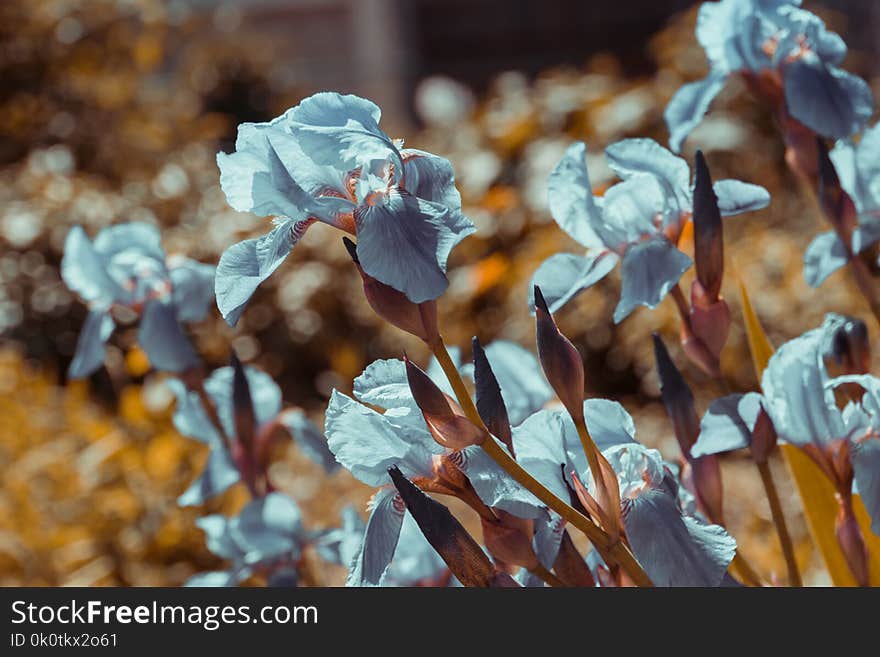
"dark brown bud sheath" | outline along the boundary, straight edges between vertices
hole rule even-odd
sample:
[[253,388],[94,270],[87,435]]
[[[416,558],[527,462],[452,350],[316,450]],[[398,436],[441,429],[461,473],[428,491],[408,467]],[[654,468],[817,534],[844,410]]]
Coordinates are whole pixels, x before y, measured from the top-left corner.
[[511,577],[499,576],[492,562],[477,543],[445,506],[425,494],[406,478],[396,466],[387,470],[403,501],[427,540],[445,562],[452,572],[464,586],[479,587],[510,586]]
[[722,220],[710,173],[702,152],[698,150],[695,157],[695,184],[693,197],[694,247],[696,274],[707,303],[711,304],[718,300],[720,293],[724,267],[723,228]]
[[378,315],[396,327],[421,339],[429,345],[437,344],[439,338],[436,301],[432,300],[418,304],[411,302],[405,294],[365,273],[360,265],[356,250],[356,244],[344,236],[343,241],[362,279],[365,296],[369,304]]
[[838,176],[824,141],[821,137],[816,137],[818,164],[818,193],[820,202],[828,220],[846,243],[850,243],[852,232],[857,224],[857,215],[855,206],[852,200],[842,187]]
[[566,529],[563,534],[558,555],[553,568],[558,577],[568,586],[579,587],[595,587],[595,581],[587,563],[574,544]]
[[771,419],[761,405],[751,436],[750,449],[754,461],[759,464],[767,463],[770,455],[776,447],[778,439],[776,432]]
[[482,444],[486,437],[485,431],[472,423],[465,415],[457,403],[443,392],[426,373],[413,363],[404,354],[404,359],[410,390],[417,405],[421,411],[432,436],[437,443],[445,447],[456,450],[469,446]]
[[660,336],[653,333],[655,356],[660,382],[662,399],[684,458],[691,466],[691,479],[693,490],[703,511],[715,524],[722,524],[722,490],[720,470],[716,456],[691,457],[690,452],[699,435],[700,425],[693,394],[681,373],[672,360]]
[[534,289],[537,345],[541,366],[551,386],[562,403],[576,422],[583,421],[584,372],[581,355],[571,342],[559,331],[550,313],[540,288],[536,285]]
[[233,388],[232,393],[235,431],[237,441],[249,451],[252,447],[257,427],[257,422],[251,396],[249,384],[243,366],[234,351],[231,356],[231,365],[233,369]]
[[496,561],[523,567],[532,572],[538,565],[538,559],[533,549],[532,542],[534,531],[534,526],[532,521],[516,517],[500,509],[494,509],[496,519],[481,517],[484,542],[487,549]]
[[694,280],[691,287],[690,336],[685,329],[682,336],[682,345],[689,358],[704,371],[711,376],[716,377],[720,375],[720,354],[727,341],[732,321],[729,306],[721,296],[710,302],[699,280]]
[[506,445],[513,456],[514,452],[509,418],[499,385],[487,357],[478,339],[475,336],[472,340],[476,405],[479,414],[489,431],[493,435]]
[[835,522],[835,533],[839,544],[854,577],[859,586],[869,586],[869,563],[867,549],[858,522],[853,513],[851,496],[848,491],[845,495],[838,494],[840,505]]

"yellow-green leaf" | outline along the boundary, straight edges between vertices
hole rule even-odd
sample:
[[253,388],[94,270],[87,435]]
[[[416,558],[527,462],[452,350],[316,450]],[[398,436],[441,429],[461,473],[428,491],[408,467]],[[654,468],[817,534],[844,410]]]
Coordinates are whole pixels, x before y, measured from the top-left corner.
[[[826,565],[833,583],[838,586],[855,586],[856,582],[848,566],[835,535],[834,526],[838,508],[834,487],[831,482],[811,459],[803,451],[792,445],[781,445],[781,451],[800,493],[807,522],[811,535]],[[774,350],[755,312],[743,282],[739,280],[739,284],[745,328],[757,379],[760,384],[763,372]],[[880,538],[871,532],[870,519],[858,495],[853,496],[854,511],[862,531],[869,553],[870,585],[880,586]]]

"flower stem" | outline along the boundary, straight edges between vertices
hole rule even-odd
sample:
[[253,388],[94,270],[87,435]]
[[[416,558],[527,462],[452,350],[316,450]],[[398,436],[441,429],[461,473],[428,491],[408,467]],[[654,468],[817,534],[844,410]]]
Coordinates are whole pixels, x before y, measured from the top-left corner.
[[730,569],[737,574],[744,584],[755,587],[762,587],[763,583],[760,577],[744,557],[737,551],[730,565]]
[[[612,544],[607,534],[591,520],[558,497],[523,468],[486,430],[487,437],[481,446],[493,460],[515,480],[551,509],[560,515],[569,523],[584,533],[594,545],[599,553],[607,560],[613,560],[621,566],[638,586],[652,586],[653,584],[626,546],[617,541]],[[449,355],[443,342],[439,339],[429,346],[448,379],[465,414],[475,425],[485,430],[485,426],[458,371]]]
[[795,587],[802,587],[803,585],[794,552],[793,542],[789,533],[776,486],[768,462],[756,462],[756,464],[766,493],[772,516],[786,563],[788,574],[789,585]]
[[529,572],[538,577],[551,587],[566,587],[565,583],[561,581],[558,577],[542,565],[539,563],[529,570]]

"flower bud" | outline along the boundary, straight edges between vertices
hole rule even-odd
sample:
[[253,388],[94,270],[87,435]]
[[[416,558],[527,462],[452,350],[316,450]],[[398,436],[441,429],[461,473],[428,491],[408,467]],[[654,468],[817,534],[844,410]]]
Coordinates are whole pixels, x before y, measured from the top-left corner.
[[485,431],[473,424],[464,414],[458,404],[441,390],[426,373],[404,356],[408,382],[413,397],[422,413],[431,435],[438,444],[451,449],[462,449],[468,446],[481,444],[486,436]]
[[586,562],[577,549],[567,531],[563,531],[560,547],[553,569],[559,578],[568,586],[581,587],[595,587],[595,581]]
[[479,587],[510,586],[512,578],[501,576],[479,545],[445,506],[426,495],[404,476],[397,467],[391,467],[388,472],[403,501],[427,540],[446,563],[452,572],[464,586]]
[[233,387],[232,394],[235,432],[237,441],[248,451],[252,448],[257,427],[257,422],[251,396],[249,384],[243,367],[234,351],[231,357],[231,365],[233,369]]
[[576,422],[583,420],[584,371],[581,355],[571,342],[559,331],[550,313],[540,288],[536,285],[534,289],[537,343],[540,362],[549,383],[562,403]]
[[[708,368],[714,371],[719,368],[720,354],[728,338],[731,324],[731,314],[728,305],[724,299],[719,297],[712,301],[699,280],[694,280],[691,287],[691,299],[690,322],[693,336],[701,342],[711,357],[708,361]],[[694,362],[706,372],[706,368],[699,362]],[[689,353],[690,359],[694,360]]]
[[695,161],[695,185],[693,197],[694,247],[696,274],[702,289],[702,293],[708,306],[718,301],[722,282],[724,265],[723,230],[721,215],[709,170],[702,152],[697,150]]
[[360,265],[356,251],[356,244],[344,236],[343,241],[362,278],[365,296],[369,304],[378,315],[396,327],[419,338],[430,345],[436,344],[439,338],[436,300],[416,304],[409,300],[404,293],[366,274]]
[[472,341],[473,351],[475,392],[477,410],[481,418],[492,435],[504,443],[512,455],[514,454],[511,429],[507,410],[501,394],[500,387],[485,353],[478,340],[475,336]]
[[851,238],[852,232],[857,224],[857,214],[855,206],[852,200],[842,187],[834,165],[830,158],[826,145],[821,137],[816,137],[818,170],[818,194],[821,205],[830,223],[847,243]]
[[496,561],[523,567],[532,572],[538,565],[538,559],[533,549],[532,540],[534,530],[532,521],[516,517],[500,509],[494,509],[497,519],[493,520],[481,517],[484,542],[487,549]]
[[770,455],[776,447],[778,438],[771,419],[762,405],[757,416],[754,427],[751,434],[750,448],[753,460],[758,464],[762,464],[767,462]]

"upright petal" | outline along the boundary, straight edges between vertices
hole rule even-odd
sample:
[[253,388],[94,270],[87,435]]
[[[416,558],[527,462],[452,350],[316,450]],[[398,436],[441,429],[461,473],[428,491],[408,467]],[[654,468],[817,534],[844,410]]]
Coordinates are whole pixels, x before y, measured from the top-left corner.
[[652,239],[631,246],[624,255],[622,266],[622,284],[621,297],[614,313],[614,320],[616,324],[624,319],[639,305],[644,305],[650,308],[656,307],[692,263],[691,259],[679,250],[670,242],[664,239]]
[[138,341],[155,369],[172,372],[182,372],[197,366],[200,361],[189,339],[185,334],[177,319],[177,312],[174,304],[155,300],[147,303],[141,318],[138,335]]
[[97,252],[104,256],[111,256],[125,250],[135,250],[155,260],[165,262],[165,253],[161,245],[161,234],[156,226],[142,222],[128,222],[107,227],[101,230],[95,238],[94,247]]
[[671,149],[675,152],[680,152],[682,145],[687,137],[703,119],[715,97],[720,93],[726,81],[726,75],[718,72],[712,72],[705,79],[683,85],[671,99],[664,112],[664,117],[670,134],[669,141]]
[[610,272],[619,260],[618,256],[609,250],[598,249],[588,249],[586,256],[571,254],[555,254],[543,262],[535,273],[529,285],[530,296],[529,301],[530,307],[534,308],[534,285],[539,286],[547,302],[550,312],[554,313],[580,293],[595,284]]
[[92,310],[88,314],[79,335],[74,357],[68,369],[68,378],[73,379],[85,378],[91,374],[103,364],[106,352],[106,344],[115,326],[113,319],[107,311]]
[[731,216],[761,209],[769,205],[771,198],[769,192],[761,186],[730,179],[715,181],[713,188],[717,198],[719,210],[723,216]]
[[833,273],[847,264],[849,259],[846,247],[833,230],[816,236],[804,252],[804,276],[807,283],[813,287],[818,287]]
[[378,586],[382,584],[398,543],[405,510],[404,504],[394,488],[387,487],[379,490],[370,500],[371,513],[367,522],[361,547],[353,562],[345,586]]
[[632,138],[619,141],[607,147],[605,153],[610,168],[623,179],[642,174],[653,175],[661,184],[669,197],[674,197],[682,210],[690,208],[690,168],[685,160],[675,155],[652,139],[644,138]]
[[385,203],[359,207],[355,214],[358,234],[357,254],[364,272],[402,292],[415,303],[437,299],[449,285],[445,274],[447,259],[452,249],[463,239],[475,230],[474,225],[459,212],[418,198],[403,190],[398,189],[389,191]]
[[414,408],[415,404],[410,391],[404,362],[398,359],[381,359],[371,362],[364,371],[353,381],[353,394],[359,401],[386,409],[397,408]]
[[232,327],[236,324],[251,297],[259,285],[271,275],[281,264],[305,232],[311,222],[305,221],[284,220],[278,223],[274,229],[261,237],[242,241],[226,249],[221,256],[215,275],[215,293],[218,307],[222,315]]
[[586,165],[586,145],[582,142],[575,142],[568,147],[563,157],[553,170],[548,179],[548,203],[552,216],[561,228],[582,245],[586,247],[602,248],[604,244],[593,228],[594,224],[601,221],[601,215],[595,203]]

